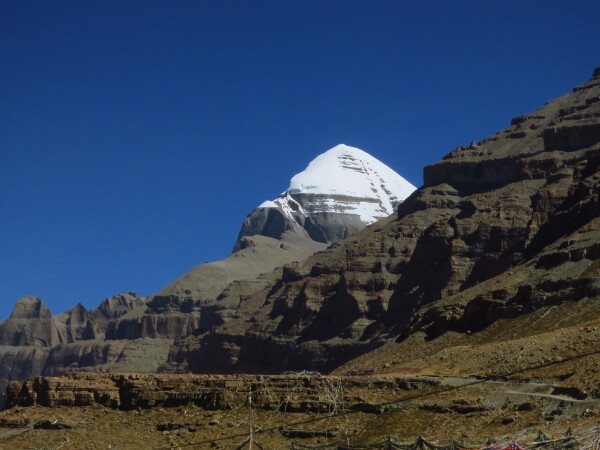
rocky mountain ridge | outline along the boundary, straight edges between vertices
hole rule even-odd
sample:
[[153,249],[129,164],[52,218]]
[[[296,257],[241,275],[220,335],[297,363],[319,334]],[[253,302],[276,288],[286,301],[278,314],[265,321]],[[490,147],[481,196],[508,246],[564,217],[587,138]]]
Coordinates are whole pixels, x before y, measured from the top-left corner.
[[[415,192],[390,216],[297,262],[255,276],[228,282],[212,302],[195,274],[139,304],[128,298],[108,301],[102,313],[77,306],[59,318],[52,318],[37,299],[25,299],[0,329],[3,338],[34,345],[0,347],[2,368],[11,367],[13,377],[28,377],[30,373],[158,371],[176,374],[73,374],[56,378],[47,376],[11,384],[6,396],[13,408],[2,413],[6,426],[47,426],[48,409],[21,406],[70,406],[49,410],[62,426],[84,415],[90,419],[59,435],[56,430],[39,436],[14,437],[10,442],[60,446],[86,426],[85,435],[111,446],[104,431],[95,433],[100,422],[133,448],[164,441],[165,448],[208,444],[217,448],[224,435],[239,442],[247,433],[235,434],[240,425],[248,426],[249,409],[257,428],[280,432],[260,435],[273,448],[288,447],[291,437],[321,447],[336,433],[360,445],[390,446],[390,433],[411,437],[416,433],[451,439],[478,439],[471,444],[482,445],[489,436],[522,439],[529,432],[526,445],[590,448],[598,441],[597,421],[600,414],[600,368],[598,303],[600,298],[600,67],[589,81],[531,113],[513,118],[509,127],[478,143],[456,148],[436,164],[425,168],[424,186]],[[262,258],[261,245],[275,240],[266,236],[243,236],[244,244],[234,258]],[[266,375],[266,373],[300,370],[335,371],[330,378],[311,372]],[[228,277],[217,277],[209,289],[216,289]],[[301,233],[287,229],[289,238],[303,239]],[[299,423],[311,425],[290,430]]]
[[[193,272],[142,304],[117,302],[118,317],[90,326],[90,319],[101,313],[74,309],[52,328],[42,307],[23,305],[23,309],[34,310],[36,347],[2,346],[2,367],[11,367],[13,378],[59,370],[121,370],[126,366],[140,370],[174,372],[276,372],[305,369],[327,371],[392,341],[406,342],[419,333],[432,342],[449,333],[476,333],[503,319],[511,319],[544,308],[569,302],[597,301],[600,292],[598,260],[600,256],[600,70],[596,69],[592,79],[532,113],[513,118],[509,127],[478,143],[455,149],[439,162],[424,169],[424,186],[407,198],[392,215],[298,262],[250,276],[218,275],[228,267],[200,266],[199,274],[215,273],[214,283],[202,284],[203,277]],[[240,236],[241,247],[231,258],[262,260],[266,243],[273,255],[295,242],[301,248],[306,239],[292,228],[283,232],[281,241],[264,235]],[[20,329],[20,313],[0,325],[0,335],[12,337]],[[53,348],[39,345],[57,339],[62,342]]]
[[600,289],[598,278],[600,147],[600,71],[596,70],[590,81],[528,115],[513,118],[509,127],[475,145],[457,148],[438,163],[424,169],[424,185],[399,206],[397,215],[376,223],[351,238],[337,242],[298,265],[289,265],[256,290],[249,286],[228,292],[210,328],[176,341],[164,370],[204,372],[219,371],[247,372],[304,369],[329,370],[386,342],[424,331],[432,339],[447,332],[474,332],[485,328],[499,319],[515,317],[547,305],[598,297]]
[[[117,365],[139,371],[155,371],[167,361],[167,350],[173,340],[196,334],[213,326],[216,312],[228,303],[223,300],[231,290],[263,288],[266,282],[260,275],[293,261],[301,261],[330,242],[358,231],[376,219],[374,215],[361,216],[365,211],[385,216],[415,188],[382,163],[361,150],[340,144],[314,160],[306,170],[292,178],[294,196],[303,206],[292,214],[277,206],[262,207],[250,213],[243,225],[233,253],[223,261],[201,264],[153,296],[142,298],[133,293],[120,294],[105,300],[96,308],[89,311],[80,303],[64,313],[54,317],[39,298],[26,297],[18,301],[10,318],[0,325],[0,390],[11,379],[21,379],[42,374],[50,375],[75,370],[112,370]],[[274,235],[269,225],[251,228],[248,224],[255,222],[256,211],[267,211],[285,224]],[[308,223],[318,224],[319,237],[306,231]],[[324,169],[330,175],[329,181],[318,180]],[[336,208],[339,193],[345,200],[344,207]],[[149,339],[157,342],[154,347],[147,344]],[[337,174],[337,180],[331,181],[332,174]]]

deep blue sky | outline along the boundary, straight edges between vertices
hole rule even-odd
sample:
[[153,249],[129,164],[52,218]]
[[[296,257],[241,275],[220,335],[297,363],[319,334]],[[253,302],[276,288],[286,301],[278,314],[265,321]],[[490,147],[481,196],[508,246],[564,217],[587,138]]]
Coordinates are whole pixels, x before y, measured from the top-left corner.
[[244,216],[264,200],[273,198],[288,186],[289,179],[317,155],[340,142],[360,147],[389,165],[414,184],[420,185],[423,166],[436,161],[453,148],[487,136],[507,125],[513,116],[528,112],[587,79],[600,62],[599,1],[585,1],[323,1],[166,1],[100,0],[48,1],[0,0],[0,319],[7,316],[18,297],[31,294],[41,297],[55,314],[79,302],[91,308],[108,296],[128,289],[147,295],[157,291],[196,264],[225,257],[232,248]]

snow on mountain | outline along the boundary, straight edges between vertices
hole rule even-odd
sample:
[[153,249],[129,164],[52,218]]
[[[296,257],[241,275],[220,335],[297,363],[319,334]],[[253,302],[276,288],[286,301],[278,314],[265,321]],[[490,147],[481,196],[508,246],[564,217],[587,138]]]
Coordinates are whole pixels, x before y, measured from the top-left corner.
[[363,223],[367,225],[393,213],[395,207],[413,192],[416,188],[390,168],[364,151],[354,147],[340,144],[315,158],[306,169],[293,177],[288,188],[276,200],[263,202],[258,208],[280,208],[288,218],[295,218],[300,214],[304,216],[322,213],[337,213],[358,215]]

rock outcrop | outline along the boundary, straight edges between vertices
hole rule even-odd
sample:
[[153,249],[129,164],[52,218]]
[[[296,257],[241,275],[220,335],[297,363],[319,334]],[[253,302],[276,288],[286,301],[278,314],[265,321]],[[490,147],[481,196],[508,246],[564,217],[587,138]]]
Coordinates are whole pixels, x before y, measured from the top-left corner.
[[[307,170],[293,178],[289,192],[300,203],[294,217],[286,215],[280,228],[264,223],[249,228],[249,218],[244,224],[233,253],[224,260],[197,266],[153,296],[142,298],[132,292],[120,294],[105,300],[96,308],[89,311],[81,304],[54,318],[39,300],[21,300],[9,320],[0,325],[0,345],[7,345],[4,355],[11,362],[0,369],[0,390],[7,380],[85,370],[92,368],[112,370],[119,366],[139,371],[155,370],[167,361],[168,345],[174,340],[205,333],[220,322],[218,311],[231,307],[229,298],[235,293],[251,292],[262,289],[270,283],[275,269],[294,261],[302,261],[315,252],[326,248],[327,243],[350,235],[375,220],[392,212],[394,206],[415,188],[390,169],[363,151],[342,145],[331,150],[315,160]],[[157,341],[157,350],[149,352],[148,362],[138,357],[141,352],[148,352],[148,340]],[[315,191],[318,176],[325,168],[329,178]],[[262,210],[279,214],[283,211],[278,207],[269,207]],[[271,274],[265,278],[261,277],[263,273]]]
[[95,309],[91,311],[91,316],[98,325],[118,318],[137,308],[142,307],[145,303],[144,299],[135,293],[131,292],[127,292],[110,297],[101,302],[101,304]]
[[64,337],[60,334],[55,322],[50,311],[39,298],[31,296],[20,298],[15,305],[10,317],[0,325],[0,345],[19,346],[53,347],[65,341]]
[[100,333],[91,315],[83,305],[80,303],[64,313],[64,325],[67,342],[73,342],[83,340],[91,340],[99,337]]
[[[60,374],[73,370],[84,370],[90,367],[97,369],[109,366],[119,360],[121,364],[135,360],[140,370],[155,370],[163,363],[171,341],[165,345],[156,340],[157,352],[162,355],[157,362],[153,352],[149,352],[150,358],[146,361],[141,357],[137,356],[130,358],[132,344],[124,342],[104,342],[104,335],[109,322],[138,308],[143,307],[145,300],[133,293],[124,293],[104,300],[98,308],[88,311],[80,304],[60,315],[54,317],[41,300],[35,297],[24,297],[17,302],[10,318],[0,324],[0,390],[4,390],[9,380],[19,380],[46,374]],[[135,345],[147,350],[147,346],[139,340]],[[127,346],[130,350],[126,356],[123,352]]]
[[[379,217],[399,199],[385,182],[375,182],[383,170],[358,164],[354,149],[336,148],[332,154],[343,159],[343,170],[366,174],[371,195],[359,188],[349,201],[341,190],[327,200],[300,176],[279,199],[262,205],[246,219],[234,252],[226,261],[199,266],[148,300],[123,296],[89,312],[78,306],[56,322],[36,301],[29,300],[0,327],[0,344],[29,346],[27,356],[11,347],[3,356],[13,367],[20,358],[31,374],[102,366],[117,371],[122,363],[115,351],[121,349],[135,355],[151,340],[164,344],[144,369],[171,372],[274,372],[302,369],[328,371],[391,340],[405,341],[420,332],[432,340],[448,332],[468,333],[482,331],[500,319],[512,319],[544,307],[583,300],[599,301],[600,285],[600,71],[595,71],[593,79],[532,113],[514,118],[508,127],[486,140],[453,150],[439,162],[424,169],[424,186],[409,196],[394,213],[355,233],[353,220]],[[36,324],[25,325],[31,316]]]
[[[7,406],[31,406],[36,405],[50,408],[62,406],[77,407],[98,404],[108,407],[129,410],[140,408],[186,406],[194,405],[205,410],[229,410],[246,407],[248,399],[248,393],[252,391],[252,404],[255,409],[278,410],[283,403],[287,412],[326,412],[335,407],[356,412],[381,413],[384,407],[364,401],[357,394],[376,385],[379,392],[371,397],[373,401],[387,400],[399,390],[414,390],[434,386],[441,382],[435,379],[422,377],[418,379],[389,377],[374,379],[355,377],[324,377],[315,373],[261,376],[241,375],[208,375],[204,376],[141,374],[124,373],[107,375],[93,374],[70,374],[60,377],[40,377],[24,382],[12,382],[7,390]],[[338,396],[332,399],[331,391],[335,391]]]
[[327,370],[390,339],[404,339],[416,331],[424,331],[432,338],[449,331],[479,331],[500,318],[511,318],[547,305],[598,297],[600,290],[598,275],[600,164],[600,101],[600,79],[597,74],[590,81],[528,115],[514,118],[508,128],[477,144],[457,148],[438,163],[424,169],[424,186],[401,204],[395,217],[385,219],[307,259],[303,264],[287,266],[262,289],[227,293],[220,309],[216,310],[212,329],[177,341],[165,370],[228,371],[274,371],[299,368]]

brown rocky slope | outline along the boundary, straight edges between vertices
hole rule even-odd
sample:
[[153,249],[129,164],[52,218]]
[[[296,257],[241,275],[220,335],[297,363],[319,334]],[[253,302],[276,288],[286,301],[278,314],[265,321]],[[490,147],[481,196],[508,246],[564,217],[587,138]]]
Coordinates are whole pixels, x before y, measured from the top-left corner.
[[[315,374],[272,376],[112,375],[74,375],[12,384],[8,393],[11,405],[45,405],[41,408],[14,407],[2,413],[0,424],[25,426],[25,434],[7,438],[16,447],[34,442],[59,446],[82,435],[92,436],[105,447],[116,442],[124,448],[138,448],[140,443],[168,448],[181,445],[218,447],[245,439],[248,422],[248,392],[259,393],[254,418],[264,432],[258,436],[267,448],[285,448],[299,439],[312,446],[343,440],[364,446],[391,435],[412,440],[417,433],[443,440],[458,439],[476,444],[491,436],[533,442],[541,429],[558,438],[571,426],[579,437],[596,424],[600,413],[600,323],[598,316],[600,285],[600,68],[591,80],[530,114],[514,118],[508,128],[475,145],[454,150],[440,162],[425,169],[425,185],[402,204],[396,214],[306,259],[258,277],[231,282],[212,304],[199,305],[191,335],[164,341],[162,372],[272,372],[293,369],[337,370],[331,379]],[[185,318],[189,304],[177,293],[154,302],[157,321],[166,312]],[[88,336],[87,315],[78,308],[70,313],[71,332],[64,333],[65,319],[58,325],[59,336]],[[75,422],[72,429],[53,432],[35,430],[41,418]],[[41,313],[37,332],[43,340],[56,334]],[[102,365],[112,371],[135,369],[135,362],[128,366],[116,359]],[[120,317],[137,317],[136,306]],[[147,338],[148,350],[162,340]],[[108,340],[113,345],[139,341]],[[161,329],[158,321],[145,329]],[[569,444],[573,448],[587,448],[585,444]],[[129,413],[117,409],[142,408]],[[125,348],[119,355],[136,353]]]
[[478,144],[456,148],[441,161],[424,169],[424,185],[401,205],[397,214],[296,264],[264,277],[264,287],[240,283],[223,292],[207,326],[197,330],[195,335],[178,339],[164,370],[204,372],[219,371],[269,372],[290,369],[329,370],[390,340],[402,340],[416,332],[424,332],[429,340],[450,331],[468,332],[481,331],[499,319],[516,317],[544,306],[597,297],[600,292],[598,273],[600,250],[599,188],[600,172],[600,69],[596,69],[592,79],[534,112],[512,119],[510,126]]
[[[191,275],[150,299],[124,296],[90,312],[79,306],[50,322],[41,306],[28,314],[37,325],[25,329],[19,314],[1,324],[3,370],[5,379],[76,370],[157,370],[169,372],[275,372],[300,369],[329,371],[392,340],[407,341],[411,336],[424,335],[428,341],[451,332],[478,332],[503,318],[510,319],[552,305],[597,298],[599,291],[598,181],[600,177],[600,72],[597,68],[592,79],[532,113],[514,118],[508,128],[477,144],[457,148],[436,164],[425,168],[424,185],[400,206],[398,213],[376,223],[348,239],[335,243],[305,260],[256,276],[217,280],[217,298],[202,297],[203,286]],[[252,243],[263,237],[250,237],[238,256],[262,255]],[[22,332],[40,339],[21,342],[18,334]],[[150,358],[141,356],[150,350]]]

